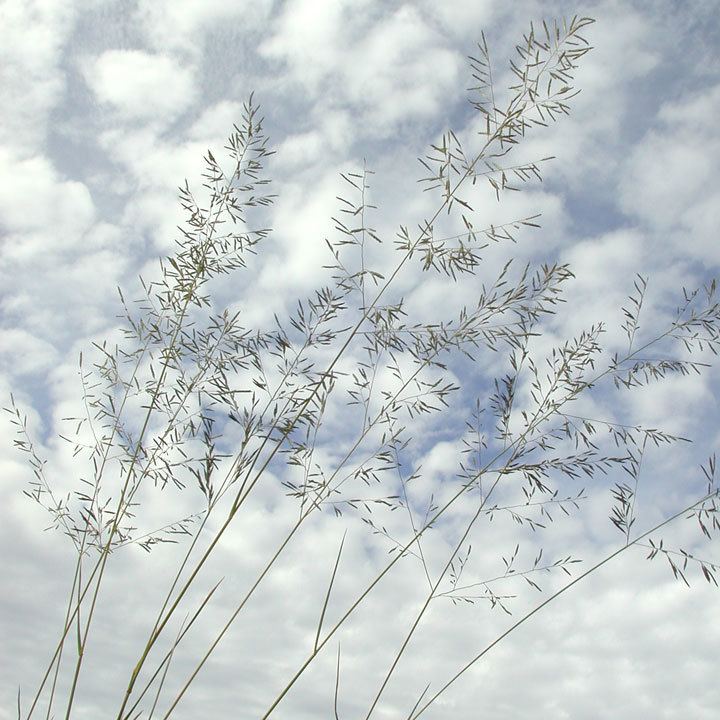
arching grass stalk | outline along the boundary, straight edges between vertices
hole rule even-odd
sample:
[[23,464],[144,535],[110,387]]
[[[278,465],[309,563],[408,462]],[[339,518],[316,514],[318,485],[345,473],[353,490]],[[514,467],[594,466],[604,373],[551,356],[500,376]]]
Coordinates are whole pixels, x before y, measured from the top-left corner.
[[[226,518],[202,555],[151,635],[131,675],[117,719],[122,718],[137,678],[152,648],[212,552],[232,522],[239,508],[258,482],[297,422],[316,396],[317,390],[314,390],[303,403],[286,429],[281,434],[247,487],[243,481]],[[424,231],[403,257],[375,297],[351,330],[324,373],[326,377],[330,375],[359,331],[372,310],[378,303],[425,237]],[[437,219],[450,203],[455,193],[472,172],[477,163],[482,159],[484,151],[496,140],[502,137],[501,130],[505,129],[502,124],[499,130],[487,140],[471,165],[457,182],[449,197],[445,199],[429,221],[429,226]],[[256,456],[258,457],[272,434],[268,432]]]
[[445,692],[463,675],[497,645],[541,610],[583,580],[632,547],[639,544],[643,540],[672,522],[684,516],[698,506],[720,494],[720,490],[715,490],[696,501],[682,510],[674,514],[632,540],[627,542],[582,573],[523,616],[458,670],[426,703],[415,712],[411,711],[408,720],[416,720]]
[[[374,578],[307,657],[276,697],[263,716],[262,720],[266,720],[313,661],[326,644],[403,556],[427,530],[431,527],[483,476],[490,472],[496,472],[497,476],[481,502],[481,506],[472,517],[467,530],[463,536],[463,540],[480,515],[488,500],[492,495],[502,477],[513,470],[509,462],[500,469],[491,470],[508,452],[512,458],[522,452],[525,441],[533,430],[558,414],[561,407],[575,397],[584,389],[592,389],[603,378],[616,376],[620,365],[631,361],[637,356],[672,333],[677,325],[677,321],[667,330],[641,346],[624,358],[614,360],[609,367],[586,381],[581,389],[577,389],[561,401],[552,401],[549,392],[544,397],[534,419],[520,436],[504,447],[456,492],[400,550]],[[431,600],[436,588],[435,586],[430,596],[422,606],[378,694],[376,701],[415,631]],[[452,554],[442,574],[446,574],[452,560],[462,545],[462,541],[454,546]],[[705,498],[693,503],[692,508],[709,498],[717,494],[712,492]]]

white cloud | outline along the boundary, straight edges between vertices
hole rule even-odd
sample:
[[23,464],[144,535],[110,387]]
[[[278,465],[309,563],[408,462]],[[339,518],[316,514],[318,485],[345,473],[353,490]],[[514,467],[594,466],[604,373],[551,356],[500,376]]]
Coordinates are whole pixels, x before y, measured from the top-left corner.
[[439,109],[448,89],[455,86],[463,62],[456,52],[442,45],[416,9],[405,5],[389,17],[375,26],[355,49],[354,56],[347,59],[347,85],[345,89],[351,102],[361,107],[366,106],[368,119],[375,131],[394,126],[406,119],[416,120],[430,115]]
[[720,110],[720,86],[715,85],[687,95],[676,102],[662,104],[658,113],[657,126],[649,130],[627,159],[620,186],[620,202],[625,211],[653,229],[673,229],[673,246],[667,249],[683,258],[700,260],[710,266],[720,263],[716,230],[720,203],[720,173],[717,168],[720,157],[720,134],[714,120]]
[[277,154],[273,161],[273,167],[279,176],[286,176],[291,173],[295,178],[325,172],[326,167],[334,158],[343,163],[348,159],[342,155],[353,139],[353,123],[350,113],[344,109],[327,109],[316,113],[313,124],[314,129],[303,132],[294,132],[286,136],[277,146]]
[[[333,231],[333,224],[330,218],[336,212],[337,202],[335,198],[339,187],[337,170],[333,169],[324,172],[322,177],[316,178],[312,186],[302,186],[291,184],[279,186],[279,197],[274,214],[275,233],[273,238],[278,244],[272,257],[264,258],[263,268],[258,279],[260,287],[274,296],[273,308],[282,302],[282,298],[309,291],[320,283],[327,281],[327,273],[322,270],[322,264],[329,265],[332,258],[324,240]],[[258,308],[265,313],[270,313],[270,305],[261,304]],[[278,289],[282,289],[282,294],[277,294]]]
[[215,143],[220,140],[224,141],[226,137],[230,132],[234,124],[238,123],[242,115],[242,103],[234,101],[224,100],[205,108],[202,113],[193,123],[187,132],[187,137],[198,142]]
[[111,105],[118,113],[121,119],[165,122],[174,120],[193,103],[198,90],[192,69],[181,65],[172,57],[139,50],[108,50],[87,63],[83,71],[87,81],[99,101]]
[[0,11],[4,39],[0,45],[0,103],[3,108],[3,120],[0,124],[0,145],[11,144],[25,152],[32,152],[45,139],[50,112],[65,90],[66,78],[60,64],[64,48],[72,30],[76,11],[72,3],[57,3],[50,0],[6,0]]
[[[39,352],[43,337],[55,342],[67,340],[66,327],[96,327],[106,323],[96,315],[97,297],[106,287],[97,273],[101,269],[112,270],[105,280],[117,280],[125,267],[115,247],[119,236],[111,225],[96,222],[96,209],[89,190],[84,183],[64,177],[45,156],[37,155],[19,159],[7,148],[0,148],[0,156],[8,173],[0,177],[0,214],[6,233],[0,253],[0,276],[4,291],[0,307],[12,326],[11,332],[21,332],[27,328],[37,340],[32,347]],[[38,356],[31,364],[37,372],[51,362],[53,355],[49,354],[43,359]],[[90,308],[77,308],[75,303],[90,300]]]
[[[8,231],[35,231],[52,228],[55,235],[52,247],[47,249],[71,247],[82,239],[83,234],[94,220],[95,210],[89,191],[83,183],[61,177],[57,170],[46,157],[39,155],[22,159],[15,156],[9,148],[0,146],[0,159],[7,173],[0,179],[0,221]],[[17,247],[15,253],[24,254],[29,248]],[[4,252],[14,252],[9,247]]]
[[[611,334],[604,339],[613,346],[625,337],[619,327],[622,322],[620,309],[633,289],[635,272],[642,270],[647,244],[641,233],[624,229],[603,236],[576,243],[566,250],[563,257],[576,277],[566,288],[566,298],[569,304],[567,318],[563,324],[564,329],[575,335],[590,324],[605,321]],[[560,315],[566,315],[561,309]]]
[[[369,2],[362,7],[355,3],[318,3],[299,0],[288,5],[269,38],[261,44],[260,51],[266,57],[282,61],[290,77],[319,98],[319,114],[348,102],[363,114],[365,124],[369,122],[375,136],[386,136],[402,122],[414,122],[437,111],[446,99],[445,93],[455,85],[463,59],[440,37],[434,33],[418,10],[406,4],[386,15],[382,6]],[[286,92],[293,88],[285,79]]]
[[270,0],[242,0],[238,2],[229,3],[222,0],[206,0],[202,3],[188,2],[176,2],[172,0],[139,0],[133,19],[152,47],[179,50],[198,57],[203,52],[206,33],[219,27],[237,26],[239,31],[247,31],[260,25],[266,18],[272,4]]
[[458,37],[475,42],[479,41],[481,31],[490,29],[493,17],[505,11],[503,7],[488,1],[481,1],[469,3],[446,2],[438,3],[427,0],[421,3],[426,14],[440,22],[444,31]]
[[280,18],[275,21],[271,36],[263,42],[259,49],[262,55],[286,61],[293,76],[306,87],[317,90],[319,83],[340,64],[340,51],[351,43],[349,19],[354,16],[361,24],[367,22],[366,10],[372,3],[368,0],[353,8],[351,2],[334,2],[327,0],[319,3],[308,0],[292,0],[285,8]]
[[57,354],[54,347],[46,341],[18,328],[19,329],[0,329],[0,362],[5,372],[15,376],[48,370],[56,360]]

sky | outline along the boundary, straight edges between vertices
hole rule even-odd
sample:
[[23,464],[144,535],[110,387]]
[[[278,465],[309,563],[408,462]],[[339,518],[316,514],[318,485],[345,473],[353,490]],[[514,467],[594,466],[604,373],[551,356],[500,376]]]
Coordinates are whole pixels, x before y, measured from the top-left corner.
[[[528,347],[538,367],[562,344],[602,321],[600,368],[627,346],[622,313],[639,272],[647,281],[637,343],[664,333],[684,295],[720,274],[720,155],[717,4],[710,1],[598,2],[467,0],[396,2],[369,0],[142,1],[0,0],[0,405],[20,407],[56,497],[73,497],[93,467],[61,437],[84,410],[78,357],[88,372],[99,356],[93,343],[121,342],[118,286],[129,301],[143,296],[139,278],[158,279],[159,259],[172,253],[185,216],[177,198],[179,185],[200,188],[207,150],[227,165],[226,141],[252,92],[275,154],[265,159],[274,204],[249,210],[247,222],[272,229],[241,270],[212,282],[212,311],[240,311],[243,327],[266,333],[331,280],[329,242],[341,240],[335,221],[352,190],[340,175],[370,169],[367,218],[383,244],[368,240],[366,262],[390,275],[400,256],[393,246],[400,228],[416,229],[437,210],[441,196],[416,182],[426,173],[419,162],[450,128],[472,151],[484,122],[467,101],[473,81],[468,59],[485,33],[500,106],[511,83],[508,61],[532,21],[588,15],[597,21],[583,32],[594,49],[579,61],[570,116],[529,132],[503,162],[540,162],[543,178],[497,196],[484,180],[467,189],[473,227],[482,228],[539,215],[540,228],[522,226],[513,242],[491,243],[475,273],[453,280],[413,259],[400,272],[385,301],[404,301],[409,324],[446,321],[473,303],[512,257],[511,280],[524,265],[568,264],[576,277],[563,284],[564,300]],[[425,711],[426,718],[709,718],[717,715],[718,591],[690,561],[689,587],[674,578],[665,558],[647,562],[648,547],[630,548],[555,600],[502,641]],[[323,628],[328,629],[389,560],[392,542],[367,524],[369,518],[406,543],[431,502],[440,505],[458,490],[463,430],[478,400],[485,432],[493,432],[488,400],[493,379],[508,372],[508,348],[478,348],[476,364],[453,355],[444,374],[434,367],[424,377],[458,385],[444,413],[402,419],[413,440],[402,452],[404,478],[421,465],[402,509],[313,513],[293,538],[171,716],[261,718],[311,649],[340,542],[343,546]],[[33,478],[7,412],[0,417],[0,720],[15,717],[19,686],[24,718],[61,628],[75,561],[71,540],[48,527],[49,513],[25,494]],[[691,357],[711,367],[622,392],[606,381],[578,400],[571,412],[600,421],[653,428],[694,440],[646,448],[635,498],[633,537],[701,498],[707,485],[700,468],[720,445],[717,362],[707,348]],[[344,624],[275,709],[272,718],[333,718],[338,651],[337,713],[342,719],[366,717],[391,662],[428,595],[428,579],[417,555],[402,558]],[[136,542],[110,554],[72,718],[112,717],[188,541],[143,550]],[[276,458],[222,540],[168,628],[169,637],[219,579],[222,584],[175,655],[154,717],[160,717],[298,516],[298,504],[283,485],[299,475]],[[466,662],[570,578],[559,569],[527,576],[542,585],[542,594],[518,577],[490,583],[512,615],[482,599],[473,604],[433,598],[371,717],[405,718],[428,683],[431,696]],[[464,584],[502,575],[517,545],[517,571],[530,568],[541,547],[545,563],[571,557],[574,578],[626,542],[611,522],[613,484],[634,481],[619,470],[590,479],[551,478],[561,497],[583,495],[578,508],[534,532],[502,510],[481,516],[461,550]],[[357,343],[343,356],[313,460],[331,470],[362,426],[362,413],[347,405],[351,376],[367,358]],[[202,510],[204,497],[191,483],[182,492],[171,485],[161,491],[148,486],[139,497],[136,535]],[[468,494],[421,540],[428,576],[437,579],[478,504],[478,492]],[[653,538],[720,564],[718,541],[704,539],[696,522],[679,519]],[[220,451],[231,453],[239,440],[238,429],[219,408]],[[396,474],[353,491],[377,498],[402,489]],[[466,231],[459,211],[439,217],[434,231],[444,238]],[[532,405],[528,367],[524,366],[512,421]],[[688,359],[681,345],[667,342],[651,350],[655,359]],[[516,503],[520,487],[504,482],[488,505]],[[60,674],[56,717],[63,715],[68,676]],[[388,366],[378,376],[378,388],[394,387]],[[406,352],[397,354],[400,373],[413,368]],[[313,357],[322,365],[333,357],[321,346]],[[199,545],[221,523],[213,517]],[[249,369],[235,379],[251,384]]]

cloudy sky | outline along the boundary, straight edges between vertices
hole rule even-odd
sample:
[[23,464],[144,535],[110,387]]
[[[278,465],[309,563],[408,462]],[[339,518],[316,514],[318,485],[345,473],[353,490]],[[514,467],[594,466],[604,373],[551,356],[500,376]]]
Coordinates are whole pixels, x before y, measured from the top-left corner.
[[[603,321],[598,372],[627,347],[622,312],[638,272],[648,279],[637,343],[665,332],[685,289],[701,287],[720,273],[720,155],[717,4],[710,0],[586,2],[471,0],[384,2],[376,0],[133,0],[0,0],[0,394],[6,407],[13,392],[57,498],[76,491],[91,466],[58,436],[70,432],[62,418],[84,413],[78,354],[96,360],[91,343],[118,339],[118,285],[130,301],[143,293],[138,277],[159,278],[158,259],[172,253],[184,215],[177,201],[178,185],[200,188],[207,149],[227,166],[225,143],[253,90],[275,153],[267,162],[275,203],[252,211],[251,221],[274,229],[240,271],[213,284],[213,311],[241,310],[243,327],[266,332],[332,278],[327,243],[341,239],[334,220],[351,190],[340,174],[370,169],[367,220],[384,244],[368,243],[367,265],[390,274],[400,258],[393,245],[400,226],[414,230],[435,212],[443,198],[416,183],[426,173],[417,160],[451,128],[472,153],[483,123],[468,101],[470,64],[483,30],[490,50],[498,106],[507,103],[508,61],[532,21],[589,14],[598,21],[583,33],[595,48],[580,61],[571,116],[527,134],[506,164],[541,161],[542,178],[500,196],[483,179],[466,192],[475,212],[466,215],[477,229],[539,215],[542,228],[521,227],[515,239],[489,246],[475,274],[453,281],[413,260],[401,271],[386,300],[405,300],[409,323],[447,321],[495,280],[499,268],[515,257],[510,282],[525,264],[568,263],[576,278],[564,284],[565,302],[529,348],[539,368],[552,349]],[[521,626],[436,700],[422,717],[711,718],[717,715],[718,594],[692,561],[686,570],[691,589],[674,579],[665,558],[646,562],[647,548],[634,548],[606,565]],[[423,466],[400,510],[368,516],[363,509],[310,514],[177,707],[173,718],[261,717],[311,650],[340,541],[347,532],[323,628],[331,627],[390,559],[391,539],[372,533],[368,517],[406,543],[432,503],[441,504],[458,490],[464,424],[478,401],[488,414],[492,380],[508,372],[506,345],[497,354],[480,347],[476,364],[449,359],[446,380],[460,386],[444,415],[401,419],[414,439],[403,451],[400,478]],[[14,718],[19,685],[24,716],[57,641],[74,567],[73,545],[59,532],[42,532],[52,519],[24,493],[33,479],[6,413],[0,419],[0,574],[0,719]],[[273,718],[332,718],[339,646],[337,711],[342,719],[366,717],[389,666],[479,502],[478,492],[467,496],[422,539],[422,551],[400,560],[338,631],[274,711]],[[646,449],[633,508],[633,537],[689,505],[708,487],[699,467],[720,445],[717,366],[621,393],[606,381],[578,401],[571,412],[600,421],[659,429],[694,441]],[[297,471],[273,461],[167,629],[170,640],[210,588],[225,578],[200,620],[178,648],[154,717],[161,717],[298,516],[298,502],[285,494]],[[149,555],[133,543],[111,554],[72,717],[112,717],[187,542],[156,546]],[[435,597],[372,714],[378,718],[405,718],[428,683],[431,695],[492,640],[570,578],[559,570],[527,576],[542,584],[543,595],[518,577],[489,584],[513,615],[482,600],[472,604]],[[591,479],[551,478],[559,497],[583,495],[568,518],[555,508],[552,523],[534,533],[503,511],[482,515],[469,536],[473,546],[459,586],[501,576],[517,545],[516,571],[530,570],[541,547],[544,565],[571,556],[573,577],[624,544],[610,520],[613,483],[635,480],[613,472]],[[337,367],[346,373],[330,402],[314,460],[332,471],[361,416],[346,408],[348,379],[366,358],[360,345],[350,347]],[[137,513],[138,535],[203,509],[199,490],[147,492]],[[667,547],[720,563],[718,542],[704,540],[695,521],[679,521],[663,533]],[[353,491],[366,498],[401,492],[397,474]],[[465,232],[460,212],[437,220],[438,236]],[[667,342],[652,349],[652,359],[688,359],[681,346]],[[516,411],[532,407],[528,367],[520,377]],[[523,501],[503,484],[487,506]],[[68,676],[60,673],[56,717],[64,715]],[[232,453],[237,431],[219,410],[228,433],[221,450]],[[483,431],[492,436],[493,418],[482,415]],[[222,520],[211,519],[199,547]],[[712,363],[707,347],[693,359]],[[318,363],[333,358],[319,347]],[[402,373],[412,366],[399,352]]]

